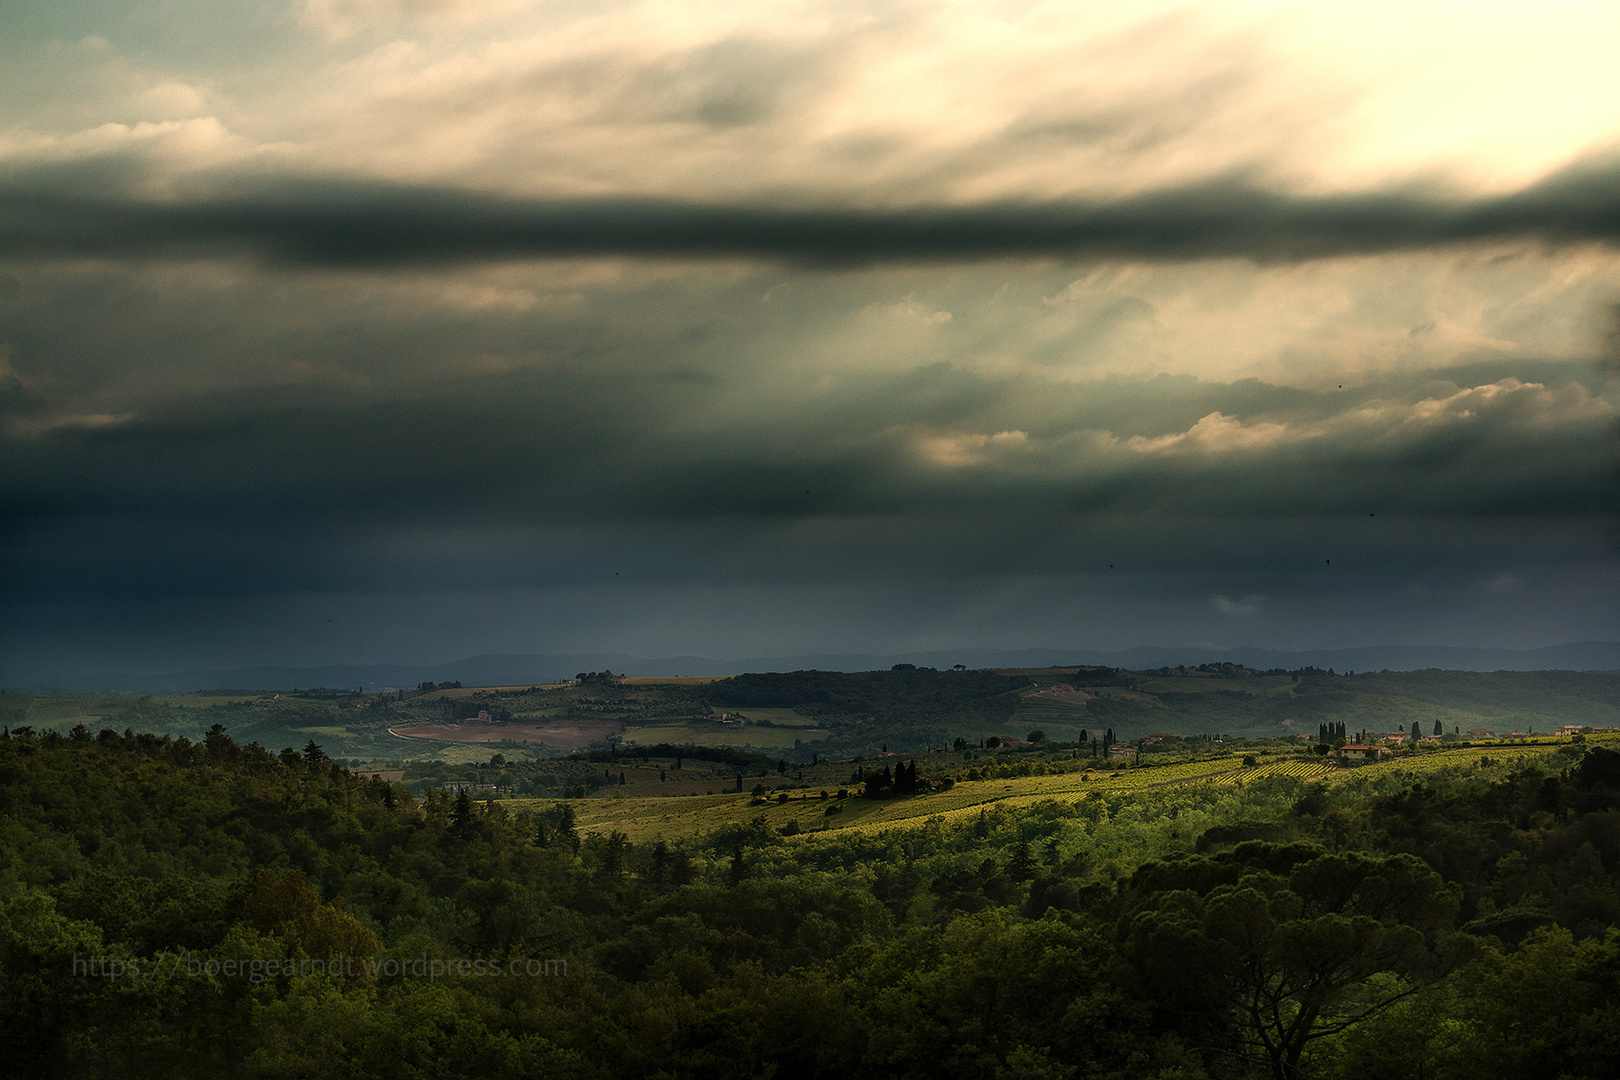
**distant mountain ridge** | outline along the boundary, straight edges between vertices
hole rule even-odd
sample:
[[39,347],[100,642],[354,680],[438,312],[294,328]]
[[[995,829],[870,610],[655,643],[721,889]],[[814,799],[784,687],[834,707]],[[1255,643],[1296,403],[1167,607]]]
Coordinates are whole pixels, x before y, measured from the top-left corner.
[[129,674],[44,677],[34,689],[73,692],[184,692],[207,688],[276,691],[317,687],[378,689],[415,687],[423,682],[458,681],[468,686],[533,685],[604,669],[635,676],[732,675],[746,672],[807,670],[854,671],[884,669],[901,662],[943,669],[959,664],[972,668],[997,668],[1102,665],[1140,670],[1169,666],[1230,662],[1260,669],[1313,667],[1349,671],[1445,669],[1468,671],[1527,670],[1620,671],[1620,642],[1578,642],[1529,650],[1491,649],[1445,646],[1374,646],[1326,650],[1283,651],[1257,648],[1141,647],[1116,652],[1076,649],[1001,650],[978,648],[890,654],[822,654],[725,660],[688,656],[648,659],[620,653],[481,655],[438,665],[353,664],[304,667],[265,667],[143,675]]

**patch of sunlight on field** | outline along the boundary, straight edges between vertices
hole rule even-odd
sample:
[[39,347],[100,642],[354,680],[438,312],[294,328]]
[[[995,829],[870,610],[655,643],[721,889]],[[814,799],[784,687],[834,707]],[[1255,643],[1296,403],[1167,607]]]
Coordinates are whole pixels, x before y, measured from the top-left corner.
[[[821,800],[818,791],[790,791],[790,802],[755,804],[750,794],[730,792],[709,796],[572,800],[580,830],[593,833],[622,832],[633,841],[696,839],[761,816],[775,832],[796,821],[800,830],[793,840],[847,832],[875,833],[891,829],[920,827],[931,819],[963,821],[992,806],[1017,810],[1050,801],[1078,801],[1097,794],[1115,798],[1185,787],[1236,787],[1269,780],[1365,784],[1384,778],[1399,782],[1432,774],[1481,767],[1512,769],[1527,765],[1568,743],[1548,741],[1540,745],[1513,743],[1488,744],[1352,766],[1313,755],[1261,760],[1246,767],[1239,755],[1173,763],[1149,768],[1085,771],[1056,775],[959,781],[948,791],[902,799],[870,800],[857,797]],[[514,800],[515,805],[545,808],[558,800]]]

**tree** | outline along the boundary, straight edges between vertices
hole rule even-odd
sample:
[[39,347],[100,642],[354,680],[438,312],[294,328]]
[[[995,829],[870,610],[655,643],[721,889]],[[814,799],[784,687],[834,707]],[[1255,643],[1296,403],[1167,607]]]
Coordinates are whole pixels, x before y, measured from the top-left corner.
[[666,841],[660,840],[653,845],[651,860],[651,882],[654,888],[661,891],[664,887],[669,864],[669,851]]
[[1433,728],[1433,735],[1440,736],[1443,734],[1443,724],[1441,720],[1437,719],[1435,720]]
[[1405,854],[1379,858],[1359,853],[1331,854],[1311,846],[1247,842],[1222,855],[1146,865],[1130,881],[1131,902],[1123,919],[1128,954],[1142,986],[1169,1011],[1203,1018],[1238,1057],[1264,1064],[1276,1080],[1295,1080],[1300,1074],[1300,1059],[1309,1043],[1361,1023],[1421,990],[1449,968],[1445,941],[1458,905],[1457,892],[1417,857]]
[[224,727],[217,723],[209,728],[204,738],[205,749],[211,762],[217,764],[235,760],[239,755],[239,749],[235,743],[228,735]]
[[616,877],[623,872],[625,857],[628,846],[628,835],[614,829],[610,834],[603,848],[601,873],[606,877]]
[[320,745],[310,740],[304,749],[303,754],[304,760],[311,764],[319,764],[329,760]]
[[874,772],[866,776],[863,794],[865,798],[881,798],[894,783],[889,767],[885,766],[881,773]]
[[558,821],[555,832],[558,837],[577,853],[580,842],[576,829],[576,819],[575,814],[571,806],[565,803],[557,804]]
[[463,840],[470,838],[476,832],[476,823],[473,816],[471,801],[464,787],[458,793],[452,811],[452,818],[451,829],[452,833]]
[[1014,846],[1012,854],[1007,867],[1007,877],[1012,880],[1021,882],[1029,880],[1033,877],[1036,866],[1027,839],[1020,838]]

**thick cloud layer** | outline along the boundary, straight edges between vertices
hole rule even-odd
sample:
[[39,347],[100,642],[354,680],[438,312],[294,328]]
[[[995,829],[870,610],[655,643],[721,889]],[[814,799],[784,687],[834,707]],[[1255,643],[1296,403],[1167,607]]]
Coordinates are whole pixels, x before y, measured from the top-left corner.
[[1620,170],[1580,167],[1504,197],[1452,200],[1415,192],[1304,196],[1283,194],[1239,182],[1209,183],[1103,202],[1007,202],[958,207],[928,206],[870,210],[835,207],[804,209],[633,198],[537,200],[402,185],[288,182],[252,195],[151,201],[59,194],[44,176],[0,189],[0,245],[17,254],[51,257],[154,257],[246,254],[282,263],[319,266],[387,266],[586,256],[741,257],[824,264],[1038,257],[1176,260],[1229,257],[1286,260],[1419,249],[1481,241],[1536,239],[1560,243],[1620,240]]
[[1366,6],[1359,15],[1239,4],[1038,6],[803,3],[762,15],[753,5],[310,2],[287,5],[4,10],[0,20],[0,553],[0,684],[61,672],[446,659],[479,652],[756,655],[993,646],[1257,645],[1288,649],[1405,642],[1522,647],[1620,636],[1614,465],[1620,389],[1602,363],[1620,275],[1617,137],[1611,13],[1592,6],[1461,21],[1445,6]]

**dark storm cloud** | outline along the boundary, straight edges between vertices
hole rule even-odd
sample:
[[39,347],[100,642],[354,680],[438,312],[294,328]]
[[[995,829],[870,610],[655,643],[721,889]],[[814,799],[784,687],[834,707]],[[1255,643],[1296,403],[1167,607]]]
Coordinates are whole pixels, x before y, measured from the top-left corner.
[[[1613,507],[1595,438],[1607,423],[1572,389],[1569,423],[1535,420],[1560,391],[1533,387],[1480,392],[1453,408],[1478,417],[1415,425],[1406,406],[1356,394],[1173,380],[1110,380],[1091,393],[1051,382],[1012,393],[985,377],[939,368],[870,381],[847,397],[806,403],[798,419],[737,417],[698,436],[685,427],[691,404],[659,377],[546,377],[519,376],[446,387],[420,400],[256,403],[251,395],[215,398],[100,427],[66,427],[5,439],[8,467],[0,482],[4,591],[13,596],[59,593],[241,595],[304,589],[540,586],[624,574],[655,581],[826,579],[1039,573],[1122,560],[1174,567],[1310,563],[1324,530],[1400,563],[1457,557],[1458,547],[1487,548],[1526,520],[1579,522]],[[1100,430],[1153,399],[1179,395],[1183,426],[1215,412],[1250,428],[1266,424],[1318,434],[1233,450],[1146,444]],[[1000,456],[945,466],[918,451],[940,429],[995,431],[1030,395],[1073,399]]]
[[83,188],[84,168],[75,166],[76,183],[66,190],[51,187],[45,174],[14,175],[0,191],[0,245],[13,254],[130,257],[239,253],[301,265],[381,266],[600,255],[630,255],[681,258],[740,257],[832,264],[1044,256],[1179,260],[1221,257],[1285,260],[1404,250],[1512,237],[1538,237],[1553,242],[1620,240],[1620,174],[1612,166],[1572,169],[1514,194],[1487,199],[1454,199],[1416,191],[1295,197],[1236,180],[1165,190],[1108,202],[1017,202],[890,209],[794,208],[622,198],[556,200],[511,198],[451,189],[367,183],[292,181],[255,191],[162,201],[96,196]]

